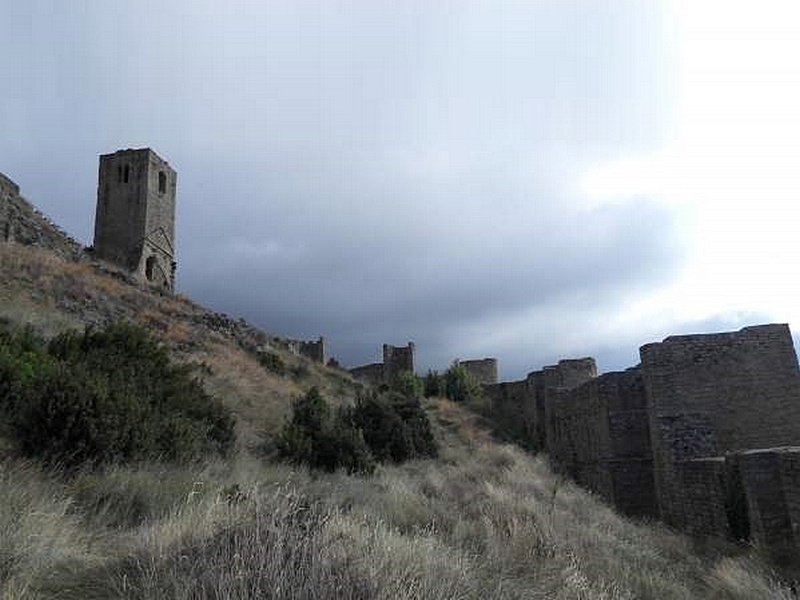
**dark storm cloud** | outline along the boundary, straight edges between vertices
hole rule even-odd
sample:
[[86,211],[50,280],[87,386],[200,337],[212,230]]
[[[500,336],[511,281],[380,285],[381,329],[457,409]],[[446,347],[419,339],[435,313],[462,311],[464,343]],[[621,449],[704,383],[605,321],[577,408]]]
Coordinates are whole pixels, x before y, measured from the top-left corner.
[[[635,4],[610,14],[607,2],[566,3],[526,2],[402,3],[252,2],[240,0],[223,4],[207,1],[163,3],[79,3],[68,8],[48,2],[21,3],[9,9],[0,63],[14,85],[0,100],[0,169],[19,181],[28,196],[84,241],[91,241],[97,154],[121,147],[152,146],[178,170],[178,285],[183,292],[232,314],[240,314],[277,333],[308,337],[324,333],[346,365],[377,359],[381,342],[417,342],[422,366],[445,366],[451,358],[482,352],[500,357],[508,374],[517,375],[557,351],[553,341],[536,334],[541,315],[563,323],[563,330],[614,311],[617,300],[668,278],[678,263],[672,214],[650,200],[589,210],[575,189],[583,171],[598,160],[657,146],[665,133],[667,95],[658,9]],[[492,332],[493,325],[515,321],[520,331]],[[599,347],[597,339],[567,350]]]

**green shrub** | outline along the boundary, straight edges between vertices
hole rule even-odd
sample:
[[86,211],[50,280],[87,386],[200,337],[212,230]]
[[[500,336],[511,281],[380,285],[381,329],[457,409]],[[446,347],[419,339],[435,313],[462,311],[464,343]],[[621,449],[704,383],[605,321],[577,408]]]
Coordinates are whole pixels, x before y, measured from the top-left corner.
[[406,435],[409,445],[409,451],[408,458],[431,457],[437,456],[438,448],[430,424],[428,417],[419,399],[406,397],[390,396],[389,400],[394,411],[400,418],[406,431]]
[[388,400],[383,395],[371,394],[358,399],[355,406],[350,412],[350,419],[353,427],[361,430],[364,439],[375,459],[381,462],[389,460],[400,462],[408,457],[410,443],[402,419],[393,409]]
[[444,381],[445,393],[446,397],[456,402],[467,402],[479,400],[483,397],[483,391],[480,385],[466,368],[457,362],[454,362],[445,374]]
[[399,462],[418,457],[436,456],[437,450],[428,419],[420,403],[418,398],[410,398],[396,392],[381,395],[373,394],[358,399],[352,413],[352,424],[363,432],[364,439],[377,460]]
[[313,388],[305,395],[294,401],[291,419],[285,424],[277,443],[279,456],[293,462],[332,472],[342,467],[351,473],[357,472],[368,473],[374,471],[374,462],[367,446],[360,432],[351,426],[344,410],[333,412],[319,392],[317,388]]
[[159,458],[187,460],[213,452],[224,454],[232,447],[234,440],[234,420],[229,410],[205,392],[189,366],[173,366],[167,351],[142,329],[131,325],[114,325],[102,330],[88,330],[83,333],[71,332],[56,336],[45,349],[23,351],[24,343],[6,344],[0,354],[0,365],[12,359],[31,368],[20,369],[14,379],[7,376],[7,368],[0,366],[0,390],[10,386],[10,402],[14,409],[6,415],[15,442],[24,454],[71,467],[84,462],[103,463]]
[[28,385],[39,374],[50,371],[53,367],[53,362],[47,353],[46,346],[42,340],[34,335],[30,328],[26,328],[16,333],[5,330],[0,330],[0,415],[6,410],[10,415],[15,411],[21,389]]
[[423,388],[424,386],[424,396],[427,398],[437,397],[442,396],[444,387],[442,382],[442,378],[438,372],[434,370],[429,370],[424,379]]
[[290,461],[329,471],[343,468],[350,472],[368,473],[374,470],[375,461],[387,461],[400,462],[417,457],[436,456],[437,447],[431,431],[430,424],[418,398],[411,398],[396,392],[390,392],[381,395],[374,393],[359,398],[354,407],[343,407],[333,411],[314,387],[304,396],[295,400],[291,417],[284,426],[277,443],[279,456]]
[[401,371],[395,375],[389,385],[389,390],[396,392],[408,398],[420,398],[423,394],[423,386],[421,381],[412,371]]
[[286,372],[286,366],[282,358],[274,352],[265,351],[258,353],[258,359],[260,364],[269,371],[278,375],[284,375]]

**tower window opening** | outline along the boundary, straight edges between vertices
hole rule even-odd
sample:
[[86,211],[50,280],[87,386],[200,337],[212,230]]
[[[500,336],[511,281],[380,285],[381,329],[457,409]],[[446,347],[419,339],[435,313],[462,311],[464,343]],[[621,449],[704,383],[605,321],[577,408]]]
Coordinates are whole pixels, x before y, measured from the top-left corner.
[[167,179],[166,175],[163,171],[159,171],[158,176],[158,193],[165,193],[167,186]]
[[129,181],[129,177],[130,167],[127,163],[124,167],[123,177],[123,181],[124,183],[128,183]]

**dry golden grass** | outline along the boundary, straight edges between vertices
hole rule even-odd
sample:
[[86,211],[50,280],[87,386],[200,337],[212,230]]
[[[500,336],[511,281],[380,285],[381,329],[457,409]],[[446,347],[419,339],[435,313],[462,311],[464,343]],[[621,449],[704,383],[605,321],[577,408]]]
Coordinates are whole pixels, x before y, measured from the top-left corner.
[[[130,284],[121,277],[113,276],[114,269],[98,263],[68,260],[46,250],[16,245],[0,244],[0,317],[18,324],[28,324],[47,337],[88,324],[99,325],[122,320],[137,322],[152,331],[171,349],[175,358],[181,362],[204,364],[207,368],[203,375],[208,390],[234,409],[239,416],[239,444],[249,447],[260,442],[262,433],[273,436],[279,429],[293,399],[316,385],[335,402],[351,402],[360,386],[347,375],[291,354],[280,344],[269,344],[270,335],[260,332],[227,331],[208,324],[210,312],[182,296],[164,296]],[[284,373],[271,372],[259,363],[251,348],[259,341],[266,343],[270,351],[278,356],[287,369]]]
[[506,445],[497,445],[472,434],[458,435],[461,427],[481,429],[471,414],[444,401],[429,406],[451,459],[418,461],[380,469],[374,477],[362,478],[339,473],[323,475],[264,462],[242,452],[234,461],[182,469],[158,465],[110,469],[65,480],[27,465],[7,466],[0,498],[17,511],[0,529],[0,547],[13,549],[4,556],[6,569],[0,577],[4,598],[268,598],[493,599],[520,598],[588,599],[791,598],[790,594],[752,557],[709,559],[695,555],[689,540],[664,528],[627,521],[583,491],[553,474],[546,461]]

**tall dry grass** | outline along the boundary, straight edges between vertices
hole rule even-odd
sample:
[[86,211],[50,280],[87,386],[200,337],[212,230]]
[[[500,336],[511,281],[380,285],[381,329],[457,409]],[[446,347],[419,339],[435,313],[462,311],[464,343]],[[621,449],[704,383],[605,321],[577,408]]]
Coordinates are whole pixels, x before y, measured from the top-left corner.
[[443,458],[385,467],[372,477],[319,474],[261,461],[243,452],[235,460],[183,469],[156,464],[81,473],[68,479],[26,463],[6,465],[0,483],[0,553],[2,598],[242,598],[477,599],[792,598],[788,589],[751,555],[712,558],[697,556],[689,540],[659,525],[636,523],[620,517],[589,494],[553,474],[544,458],[528,456],[513,446],[493,444],[475,416],[447,402],[430,406],[440,442],[445,445]]

